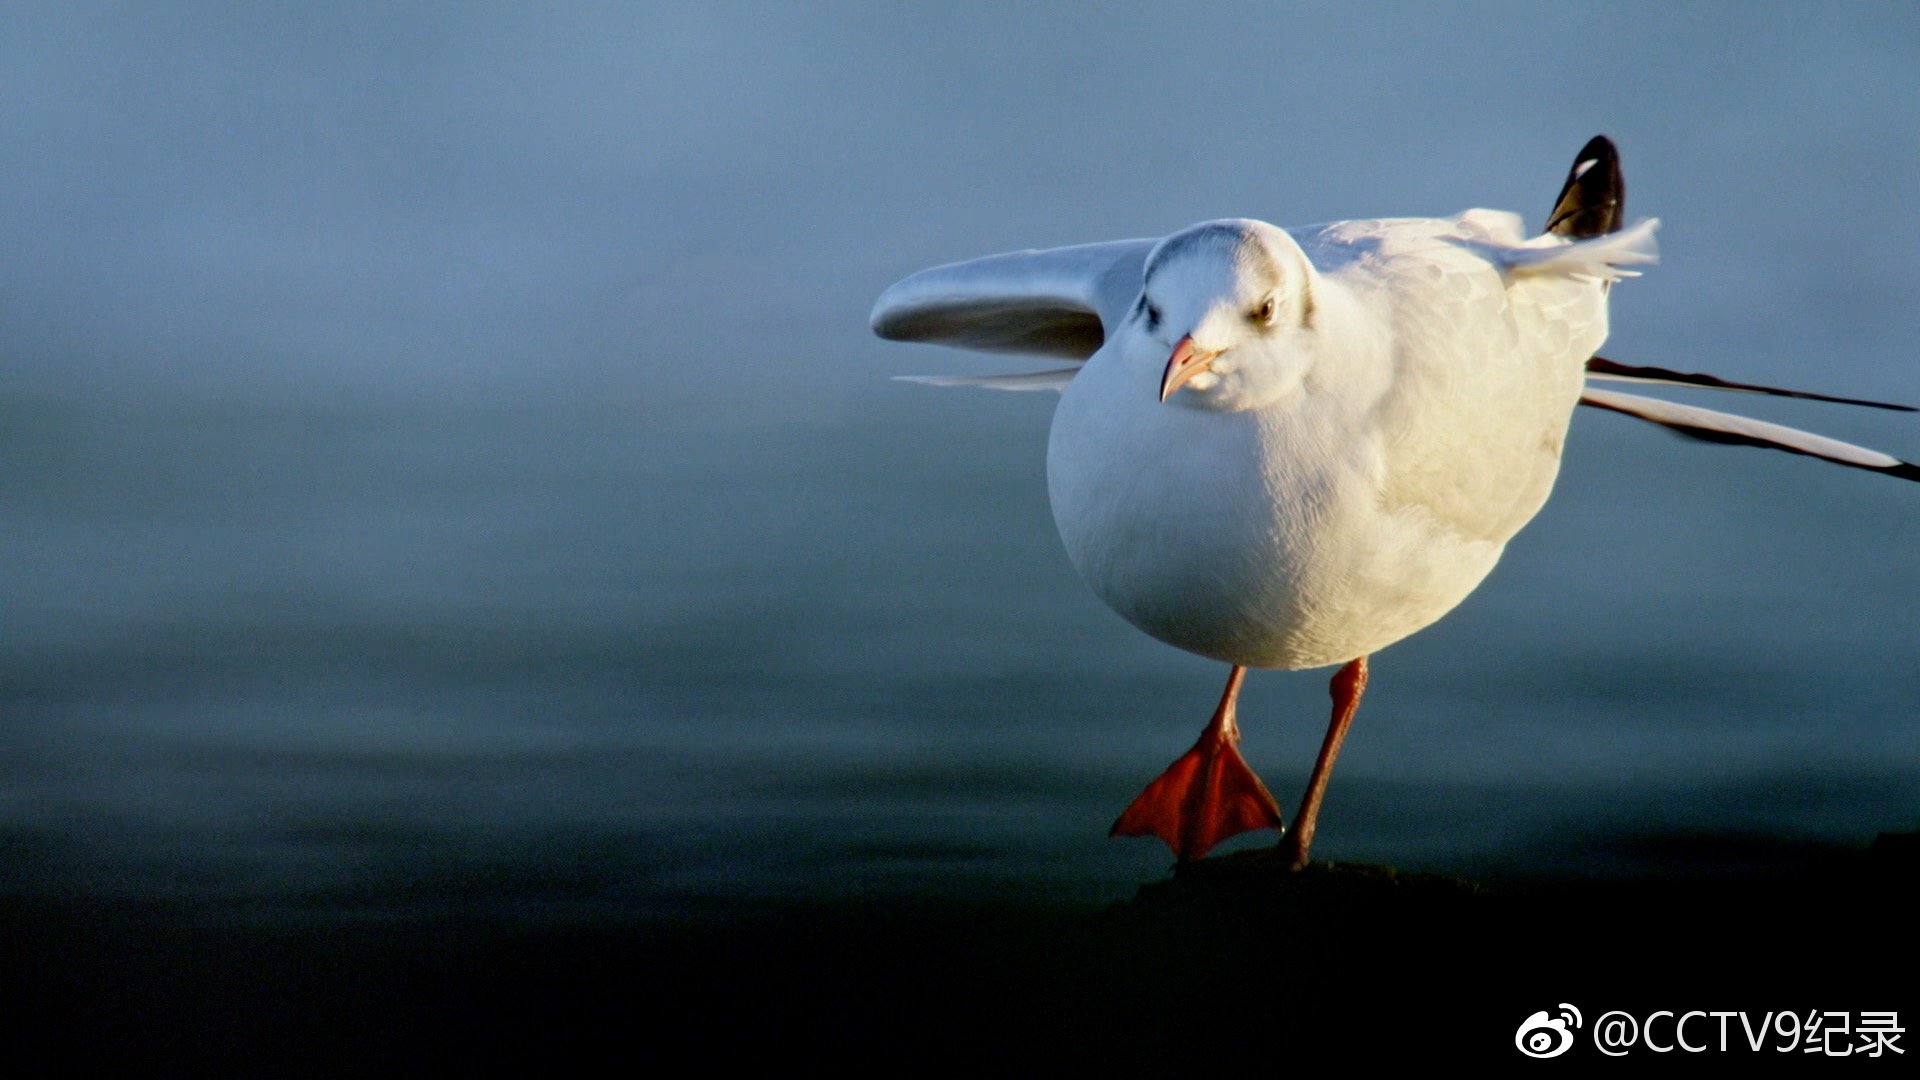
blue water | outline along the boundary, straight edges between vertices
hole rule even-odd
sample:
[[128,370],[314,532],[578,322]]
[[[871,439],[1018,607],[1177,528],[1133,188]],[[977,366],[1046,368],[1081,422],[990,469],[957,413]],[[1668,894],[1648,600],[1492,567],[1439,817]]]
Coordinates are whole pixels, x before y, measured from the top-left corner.
[[[886,376],[1007,364],[870,339],[870,300],[906,271],[994,250],[1163,232],[1207,216],[1255,214],[1284,223],[1495,205],[1540,218],[1574,149],[1602,129],[1622,144],[1633,212],[1662,216],[1663,265],[1618,289],[1610,356],[1845,393],[1920,400],[1920,224],[1897,193],[1920,164],[1920,20],[1898,6],[1756,22],[1748,9],[1619,8],[1599,24],[1502,7],[1366,17],[1226,7],[1196,15],[837,7],[824,12],[669,9],[517,19],[504,13],[311,15],[306,23],[41,13],[5,46],[7,143],[24,195],[0,211],[13,251],[0,290],[0,895],[162,900],[257,917],[688,911],[717,898],[997,892],[1117,899],[1168,866],[1156,844],[1103,838],[1114,813],[1198,731],[1225,671],[1133,632],[1078,583],[1052,535],[1042,472],[1050,396],[926,390]],[[1442,624],[1382,653],[1323,816],[1316,854],[1482,874],[1697,872],[1741,851],[1856,846],[1920,816],[1919,490],[1768,452],[1700,446],[1597,413],[1577,418],[1559,491],[1483,588]],[[1247,755],[1286,805],[1296,799],[1326,719],[1321,674],[1255,674],[1242,705]],[[1912,417],[1721,398],[1713,402],[1920,457]]]

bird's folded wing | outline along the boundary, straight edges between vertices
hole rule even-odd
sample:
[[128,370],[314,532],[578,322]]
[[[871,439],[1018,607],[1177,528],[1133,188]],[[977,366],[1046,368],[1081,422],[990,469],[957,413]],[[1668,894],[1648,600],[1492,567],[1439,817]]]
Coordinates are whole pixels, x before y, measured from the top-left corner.
[[1045,355],[1084,361],[1098,349],[1109,332],[1123,320],[1140,292],[1142,267],[1156,240],[1141,239],[999,255],[932,268],[912,275],[885,290],[870,316],[873,332],[886,339],[931,343],[987,352]]
[[1634,395],[1588,388],[1582,392],[1581,404],[1617,412],[1662,425],[1681,434],[1710,442],[1771,448],[1920,482],[1920,466],[1873,450],[1785,426],[1693,406],[1683,405]]

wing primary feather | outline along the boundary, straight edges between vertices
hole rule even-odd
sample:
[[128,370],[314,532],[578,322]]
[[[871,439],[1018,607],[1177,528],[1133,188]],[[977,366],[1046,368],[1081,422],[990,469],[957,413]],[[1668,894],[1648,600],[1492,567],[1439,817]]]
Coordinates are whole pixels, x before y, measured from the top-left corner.
[[1591,377],[1618,381],[1686,386],[1753,393],[1906,412],[1920,412],[1915,406],[1871,400],[1850,398],[1727,380],[1703,373],[1685,372],[1654,366],[1628,365],[1595,355],[1588,361],[1587,370]]
[[1079,370],[1077,366],[1029,372],[979,376],[947,375],[895,376],[893,380],[939,387],[969,387],[1010,391],[1052,390],[1061,392]]
[[1772,448],[1920,483],[1920,466],[1877,451],[1781,425],[1702,408],[1631,395],[1588,388],[1583,392],[1579,404],[1612,411],[1655,423],[1686,436],[1715,443]]
[[1611,233],[1620,227],[1625,211],[1625,187],[1615,146],[1605,135],[1595,135],[1580,151],[1550,214],[1546,232],[1574,239],[1586,239]]

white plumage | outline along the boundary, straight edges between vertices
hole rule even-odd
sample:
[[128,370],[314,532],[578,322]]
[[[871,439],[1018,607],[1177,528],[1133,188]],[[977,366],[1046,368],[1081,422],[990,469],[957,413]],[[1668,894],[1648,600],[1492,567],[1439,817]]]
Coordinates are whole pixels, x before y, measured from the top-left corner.
[[1583,401],[1709,439],[1769,446],[1918,480],[1914,467],[1895,458],[1788,428],[1624,394],[1585,389],[1587,376],[1793,393],[1599,360],[1611,283],[1654,259],[1653,220],[1616,231],[1624,193],[1611,143],[1595,138],[1576,161],[1546,234],[1526,239],[1518,215],[1474,209],[1453,218],[1368,220],[1285,230],[1249,219],[1207,222],[1164,238],[1015,253],[930,269],[897,283],[878,300],[871,324],[882,337],[1085,360],[1084,366],[1010,375],[922,377],[921,382],[1062,391],[1048,450],[1049,498],[1069,558],[1097,595],[1137,627],[1170,644],[1236,665],[1221,705],[1200,744],[1137,800],[1115,831],[1161,834],[1182,858],[1197,856],[1223,835],[1281,821],[1270,796],[1238,759],[1233,715],[1241,668],[1347,665],[1335,679],[1336,718],[1296,826],[1292,858],[1303,863],[1320,792],[1366,677],[1365,657],[1432,623],[1465,599],[1550,494],[1572,409]]
[[[1073,563],[1102,598],[1141,629],[1172,644],[1234,664],[1286,668],[1322,667],[1369,654],[1428,625],[1459,603],[1490,570],[1507,542],[1539,509],[1551,488],[1569,415],[1580,396],[1584,364],[1606,336],[1605,272],[1650,258],[1652,222],[1618,238],[1523,249],[1517,218],[1475,210],[1455,219],[1352,222],[1285,232],[1254,222],[1209,223],[1176,235],[1156,249],[1147,297],[1164,311],[1159,329],[1149,329],[1144,311],[1119,327],[1066,389],[1052,428],[1047,473],[1056,522]],[[1187,334],[1220,359],[1163,404],[1156,395],[1169,355]],[[1246,316],[1272,290],[1285,300],[1273,326],[1255,326]],[[1258,280],[1268,266],[1281,268],[1279,282]],[[1191,242],[1217,233],[1226,244]]]

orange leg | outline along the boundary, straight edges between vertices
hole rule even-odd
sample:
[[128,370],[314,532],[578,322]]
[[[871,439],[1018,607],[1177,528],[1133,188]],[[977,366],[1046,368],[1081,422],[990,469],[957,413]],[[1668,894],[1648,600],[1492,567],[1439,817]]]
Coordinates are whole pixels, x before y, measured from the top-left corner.
[[1293,869],[1303,868],[1308,860],[1308,850],[1314,835],[1317,816],[1334,763],[1368,681],[1367,658],[1363,656],[1347,663],[1331,679],[1329,691],[1334,703],[1330,724],[1295,821],[1295,827],[1284,836],[1279,847],[1279,855]]
[[1237,752],[1236,700],[1247,669],[1233,666],[1219,705],[1196,744],[1141,793],[1113,825],[1109,835],[1155,835],[1167,843],[1180,862],[1199,858],[1223,839],[1254,829],[1283,827],[1277,803]]

